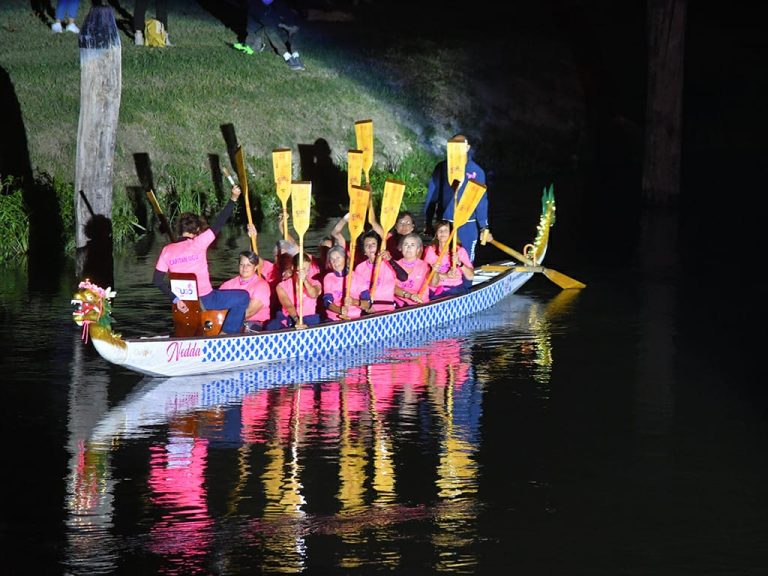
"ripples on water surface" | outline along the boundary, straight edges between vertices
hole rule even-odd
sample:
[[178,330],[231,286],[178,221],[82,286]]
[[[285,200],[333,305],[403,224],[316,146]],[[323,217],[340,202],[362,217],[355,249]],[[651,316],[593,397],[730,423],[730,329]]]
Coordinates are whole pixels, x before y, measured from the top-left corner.
[[[93,574],[410,573],[620,573],[677,574],[760,573],[755,568],[765,556],[765,424],[743,398],[718,382],[724,366],[713,356],[701,359],[701,337],[671,290],[641,291],[627,278],[592,283],[583,293],[559,293],[541,276],[488,312],[462,323],[335,358],[307,378],[301,362],[275,371],[264,369],[188,378],[147,379],[106,364],[90,346],[83,345],[68,313],[74,277],[67,273],[49,291],[30,290],[7,276],[3,284],[3,316],[14,327],[1,368],[8,376],[4,423],[12,440],[3,539],[15,547],[11,574],[39,563],[47,573]],[[153,333],[171,324],[167,309],[149,282],[154,254],[116,263],[115,329],[131,335]],[[238,245],[221,242],[221,261],[211,262],[218,281],[234,270]],[[48,318],[49,330],[40,330],[40,318]]]

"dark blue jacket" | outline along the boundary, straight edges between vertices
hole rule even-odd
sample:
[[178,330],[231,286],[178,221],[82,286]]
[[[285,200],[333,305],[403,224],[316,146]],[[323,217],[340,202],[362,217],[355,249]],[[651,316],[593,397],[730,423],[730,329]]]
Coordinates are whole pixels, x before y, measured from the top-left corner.
[[[453,190],[448,180],[447,171],[447,160],[443,160],[436,165],[429,182],[427,194],[425,201],[424,209],[427,227],[431,228],[436,214],[437,219],[453,220],[454,205]],[[486,185],[486,178],[484,170],[469,156],[467,160],[465,180],[459,188],[457,200],[461,198],[468,180],[471,179],[482,185]],[[488,201],[486,192],[482,197],[469,221],[476,219],[480,228],[488,228]]]

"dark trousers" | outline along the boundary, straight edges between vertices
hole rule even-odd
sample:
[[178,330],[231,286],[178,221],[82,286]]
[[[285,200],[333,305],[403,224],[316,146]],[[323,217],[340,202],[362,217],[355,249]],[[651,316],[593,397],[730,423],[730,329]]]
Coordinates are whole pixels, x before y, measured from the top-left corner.
[[[134,26],[134,30],[144,32],[147,8],[150,0],[135,0],[133,20]],[[166,32],[168,31],[167,0],[155,0],[155,18],[162,23],[165,28]]]
[[246,311],[251,298],[246,290],[219,290],[215,289],[199,299],[206,310],[220,310],[227,309],[228,311],[222,327],[222,332],[229,334],[239,334],[242,330]]

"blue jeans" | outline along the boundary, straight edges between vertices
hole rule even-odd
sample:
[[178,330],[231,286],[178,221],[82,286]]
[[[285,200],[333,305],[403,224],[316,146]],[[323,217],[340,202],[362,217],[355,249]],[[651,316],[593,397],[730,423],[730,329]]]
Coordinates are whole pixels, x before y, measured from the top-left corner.
[[67,18],[75,19],[78,12],[79,0],[59,0],[56,5],[55,20],[61,21]]
[[204,296],[200,297],[200,301],[206,310],[228,310],[225,320],[222,327],[222,332],[229,334],[237,334],[241,333],[246,311],[251,298],[246,290],[219,290],[215,289]]

